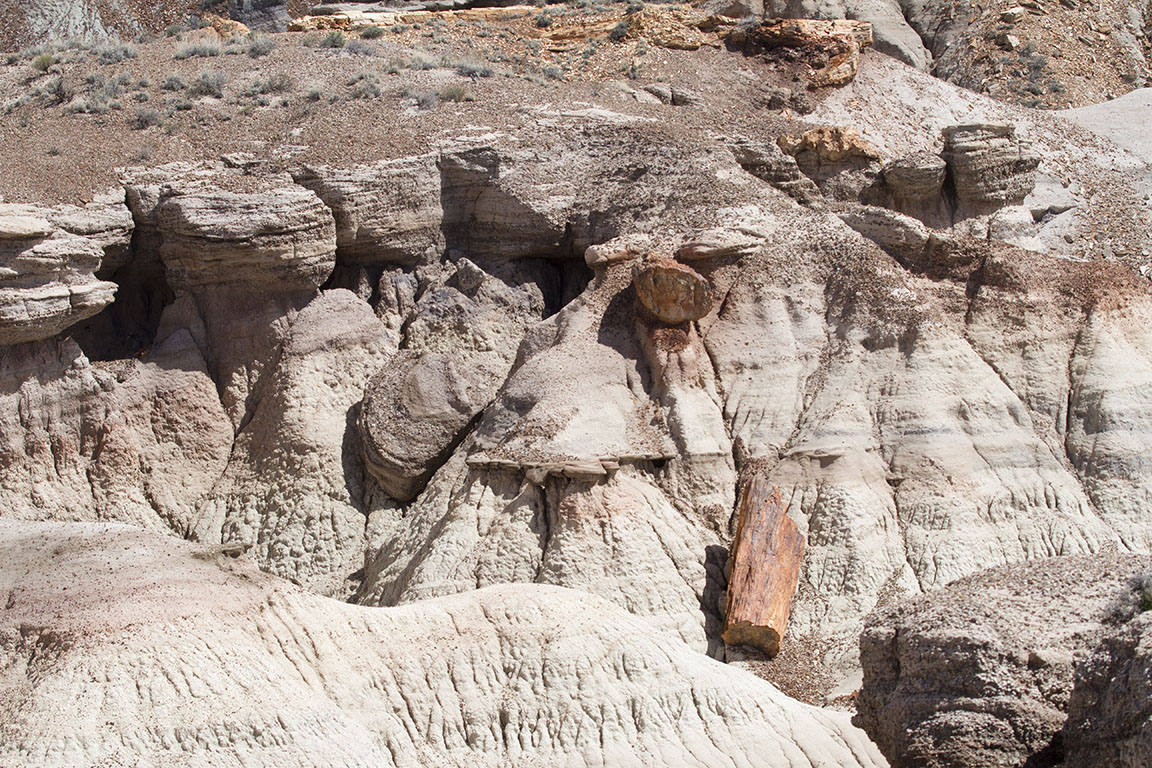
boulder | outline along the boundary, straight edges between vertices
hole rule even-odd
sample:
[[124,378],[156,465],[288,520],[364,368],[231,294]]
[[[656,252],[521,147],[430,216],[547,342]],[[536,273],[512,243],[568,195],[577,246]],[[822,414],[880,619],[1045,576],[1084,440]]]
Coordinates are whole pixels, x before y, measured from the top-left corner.
[[668,324],[677,324],[702,318],[711,310],[713,303],[712,289],[707,280],[691,268],[670,259],[651,259],[638,268],[634,280],[637,296],[642,305],[658,319]]
[[854,78],[859,67],[861,49],[873,44],[872,25],[866,22],[840,19],[824,20],[801,18],[780,19],[776,18],[748,29],[738,27],[728,34],[733,43],[744,46],[745,50],[771,52],[780,48],[795,49],[810,65],[808,76],[809,85],[814,88],[845,85]]
[[389,495],[401,502],[409,501],[417,495],[433,472],[455,445],[464,429],[489,398],[491,383],[482,373],[475,382],[476,371],[458,367],[452,358],[438,353],[401,352],[368,382],[358,418],[365,466]]

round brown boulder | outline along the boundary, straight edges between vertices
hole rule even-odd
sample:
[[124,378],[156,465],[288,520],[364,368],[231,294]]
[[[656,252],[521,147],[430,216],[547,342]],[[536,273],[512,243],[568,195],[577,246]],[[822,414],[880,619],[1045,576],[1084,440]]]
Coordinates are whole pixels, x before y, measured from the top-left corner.
[[708,281],[693,269],[670,259],[649,260],[636,273],[634,283],[638,297],[643,306],[657,318],[665,323],[676,324],[701,318],[711,310],[713,302],[713,293]]

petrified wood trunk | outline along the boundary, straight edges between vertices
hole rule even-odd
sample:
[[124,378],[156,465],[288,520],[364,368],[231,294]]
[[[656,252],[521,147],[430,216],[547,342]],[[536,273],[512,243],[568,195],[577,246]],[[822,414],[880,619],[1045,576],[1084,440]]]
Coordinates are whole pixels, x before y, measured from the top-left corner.
[[752,645],[773,657],[778,651],[789,617],[791,603],[798,583],[805,541],[795,523],[785,514],[786,508],[778,488],[758,474],[743,485],[738,508],[738,523],[730,560],[726,620],[722,638],[728,645]]

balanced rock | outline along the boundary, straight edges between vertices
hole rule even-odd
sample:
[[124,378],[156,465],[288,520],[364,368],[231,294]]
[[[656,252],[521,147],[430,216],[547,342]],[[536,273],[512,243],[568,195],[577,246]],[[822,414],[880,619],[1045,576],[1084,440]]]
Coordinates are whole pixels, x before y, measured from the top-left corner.
[[661,321],[671,324],[677,324],[702,318],[711,310],[713,303],[713,293],[708,281],[693,269],[670,259],[661,258],[650,260],[637,270],[634,280],[637,296],[645,308]]
[[978,213],[1009,205],[1020,205],[1036,184],[1036,171],[1041,158],[1029,145],[1019,140],[1012,125],[970,124],[949,127],[944,130],[944,157],[951,175],[954,193],[959,203],[975,206]]

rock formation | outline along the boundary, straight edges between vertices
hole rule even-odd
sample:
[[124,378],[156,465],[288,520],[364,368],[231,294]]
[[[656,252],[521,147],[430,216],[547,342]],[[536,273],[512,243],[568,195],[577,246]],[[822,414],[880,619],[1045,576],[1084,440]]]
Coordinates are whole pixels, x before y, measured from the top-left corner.
[[[1144,619],[1127,620],[1140,607],[1127,608],[1130,581],[1152,565],[1149,556],[1113,555],[1066,557],[993,569],[953,583],[946,588],[873,615],[860,641],[865,678],[858,699],[859,712],[854,721],[868,732],[894,766],[1139,765],[1139,745],[1147,729],[1148,709],[1140,681],[1139,639]],[[1115,621],[1127,622],[1117,631]]]

